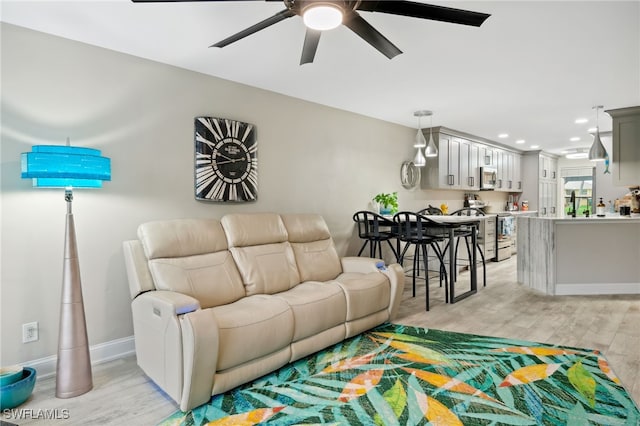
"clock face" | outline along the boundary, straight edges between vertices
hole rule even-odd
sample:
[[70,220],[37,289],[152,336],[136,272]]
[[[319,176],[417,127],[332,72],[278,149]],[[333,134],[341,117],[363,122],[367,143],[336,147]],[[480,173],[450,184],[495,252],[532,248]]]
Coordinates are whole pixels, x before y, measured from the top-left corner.
[[196,117],[195,122],[195,189],[196,199],[212,201],[225,201],[236,202],[253,201],[257,199],[257,142],[255,134],[255,125],[221,118],[203,117]]

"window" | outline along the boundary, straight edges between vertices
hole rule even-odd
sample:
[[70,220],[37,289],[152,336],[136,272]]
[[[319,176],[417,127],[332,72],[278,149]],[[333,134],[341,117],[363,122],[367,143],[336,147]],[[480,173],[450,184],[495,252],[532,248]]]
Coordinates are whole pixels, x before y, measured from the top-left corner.
[[565,215],[570,215],[572,210],[571,193],[575,191],[576,215],[581,216],[585,215],[587,209],[591,215],[594,213],[593,205],[594,185],[594,168],[589,168],[588,167],[575,169],[563,169],[561,173],[563,180],[563,186],[564,208]]

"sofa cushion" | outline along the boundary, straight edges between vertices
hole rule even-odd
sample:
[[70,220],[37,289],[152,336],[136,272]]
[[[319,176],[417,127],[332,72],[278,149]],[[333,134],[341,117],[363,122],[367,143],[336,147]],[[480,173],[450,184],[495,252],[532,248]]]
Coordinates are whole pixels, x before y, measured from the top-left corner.
[[336,280],[345,292],[347,304],[347,321],[351,321],[362,318],[377,312],[388,308],[390,297],[390,286],[388,278],[384,274],[377,272],[365,273],[343,273],[338,276]]
[[232,304],[212,308],[219,328],[219,349],[217,371],[225,370],[270,354],[287,347],[291,342],[293,334],[294,323],[292,311],[286,302],[280,298],[268,295],[256,295],[243,298]]
[[228,248],[226,236],[220,222],[215,219],[175,219],[177,220],[156,221],[143,224],[138,227],[138,236],[144,248],[147,259],[175,257],[181,257],[221,251]]
[[347,308],[344,292],[337,282],[303,282],[290,290],[274,296],[284,299],[293,311],[294,325],[293,342],[315,335],[345,322]]
[[331,238],[331,235],[325,221],[321,215],[315,214],[282,214],[281,218],[288,235],[288,241],[294,243],[302,243],[328,239]]
[[340,260],[332,240],[328,239],[306,243],[291,243],[291,244],[301,281],[326,281],[334,279],[342,272]]
[[314,214],[287,214],[281,216],[287,232],[294,254],[301,281],[327,281],[333,279],[342,272],[340,260],[327,226],[322,216]]
[[243,281],[247,295],[262,294],[273,294],[288,290],[298,284],[300,280],[292,249],[288,242],[274,244],[268,244],[245,247],[234,247],[230,249]]
[[139,226],[138,235],[148,259],[148,265],[156,289],[174,291],[194,297],[199,301],[202,308],[210,307],[233,302],[245,296],[245,290],[240,276],[232,257],[227,249],[227,240],[220,221],[213,219],[177,219],[173,220],[149,222]]
[[287,232],[279,215],[274,213],[250,213],[246,214],[229,214],[220,219],[229,243],[229,247],[242,247],[278,243],[287,241]]
[[206,308],[231,303],[245,296],[245,290],[239,273],[229,251],[225,250],[221,252],[175,258],[157,258],[149,261],[149,268],[157,289],[174,291],[194,297],[199,301],[202,308]]

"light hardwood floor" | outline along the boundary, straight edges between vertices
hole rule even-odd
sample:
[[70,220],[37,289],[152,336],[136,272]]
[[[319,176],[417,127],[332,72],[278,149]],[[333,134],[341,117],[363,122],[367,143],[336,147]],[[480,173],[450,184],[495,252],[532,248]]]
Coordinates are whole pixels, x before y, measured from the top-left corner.
[[[603,352],[625,387],[640,406],[640,296],[545,296],[517,285],[515,270],[515,257],[499,263],[488,262],[488,286],[472,296],[453,305],[444,304],[444,291],[438,287],[434,279],[431,283],[431,309],[427,313],[424,308],[424,283],[419,282],[416,298],[411,298],[411,282],[408,278],[397,323],[468,333],[506,337],[585,348],[598,349]],[[55,399],[55,379],[49,378],[38,381],[32,398],[19,408],[34,410],[57,410],[59,416],[69,415],[65,420],[14,419],[1,412],[1,420],[21,425],[41,424],[54,425],[155,425],[178,409],[176,404],[150,381],[137,366],[134,356],[94,366],[94,390],[84,395],[70,399]]]

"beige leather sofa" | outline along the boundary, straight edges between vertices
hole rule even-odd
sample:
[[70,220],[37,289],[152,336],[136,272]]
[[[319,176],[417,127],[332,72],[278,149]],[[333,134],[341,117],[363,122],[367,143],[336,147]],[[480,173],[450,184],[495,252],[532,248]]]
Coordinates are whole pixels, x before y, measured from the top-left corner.
[[396,263],[381,269],[377,259],[354,257],[339,258],[325,221],[318,215],[260,213],[227,215],[220,221],[213,219],[193,219],[158,221],[142,224],[138,230],[138,240],[124,242],[124,252],[131,294],[137,362],[147,375],[185,410],[206,403],[211,397],[259,377],[280,367],[394,318],[399,306],[404,285],[402,269]]

